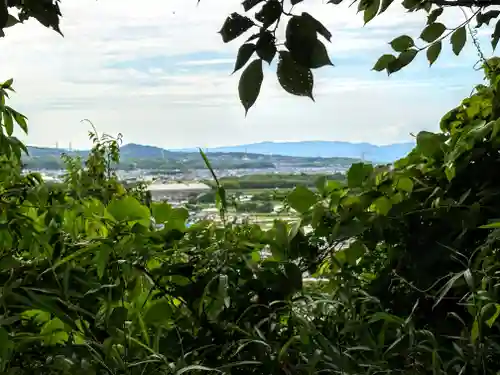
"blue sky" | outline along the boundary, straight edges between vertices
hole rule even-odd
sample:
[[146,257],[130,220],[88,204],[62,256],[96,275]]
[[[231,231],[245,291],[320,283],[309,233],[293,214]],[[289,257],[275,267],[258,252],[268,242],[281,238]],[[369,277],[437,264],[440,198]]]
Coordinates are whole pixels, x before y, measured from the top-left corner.
[[[30,134],[24,140],[33,145],[52,146],[58,142],[59,146],[88,147],[88,125],[79,120],[90,119],[100,131],[112,134],[122,133],[125,141],[171,148],[220,146],[265,141],[334,140],[382,144],[409,141],[412,133],[422,130],[437,130],[440,117],[471,92],[473,85],[482,81],[482,75],[473,69],[478,54],[470,42],[460,57],[453,56],[449,44],[445,42],[441,59],[430,69],[423,53],[410,67],[392,77],[370,70],[380,54],[391,52],[387,42],[402,34],[417,37],[425,23],[424,14],[408,14],[396,7],[363,28],[362,14],[357,15],[354,9],[326,4],[326,0],[305,0],[302,8],[320,19],[333,33],[332,43],[327,46],[335,66],[315,71],[315,104],[308,99],[292,97],[279,88],[273,64],[265,72],[265,80],[259,100],[246,117],[237,97],[238,74],[231,75],[239,41],[223,45],[218,31],[229,12],[241,10],[236,0],[202,0],[198,6],[196,0],[144,0],[139,7],[135,0],[63,0],[62,5],[64,38],[34,22],[11,28],[0,42],[4,52],[0,56],[3,78],[14,78],[17,93],[11,103],[26,114],[30,121]],[[462,12],[450,10],[443,17],[447,25],[454,26],[463,21]],[[479,35],[486,55],[491,54],[487,37],[492,31],[484,28]]]

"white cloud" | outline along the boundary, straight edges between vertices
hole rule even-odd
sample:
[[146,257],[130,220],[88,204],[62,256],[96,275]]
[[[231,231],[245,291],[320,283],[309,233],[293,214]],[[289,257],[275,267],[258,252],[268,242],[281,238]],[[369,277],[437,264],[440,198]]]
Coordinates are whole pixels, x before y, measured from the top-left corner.
[[[404,32],[417,37],[426,21],[420,14],[406,14],[396,7],[363,28],[362,16],[346,6],[331,6],[320,0],[304,1],[296,10],[305,10],[318,17],[334,33],[329,51],[337,67],[316,72],[316,105],[307,99],[290,97],[278,86],[273,69],[265,70],[266,79],[258,102],[246,119],[237,97],[237,75],[230,75],[239,42],[223,44],[218,32],[227,14],[240,9],[239,2],[228,0],[185,0],[146,0],[139,5],[135,0],[62,0],[64,38],[34,22],[12,28],[0,42],[3,52],[0,56],[3,78],[14,77],[17,93],[13,101],[30,118],[30,134],[27,140],[30,144],[47,145],[72,143],[74,147],[86,147],[88,126],[79,122],[84,118],[90,118],[101,132],[124,134],[126,141],[153,144],[172,148],[244,143],[271,139],[332,139],[384,143],[408,139],[408,133],[424,127],[435,129],[440,115],[470,91],[474,75],[470,67],[476,56],[473,47],[462,60],[445,59],[441,69],[467,67],[454,80],[439,80],[439,61],[433,71],[426,68],[425,58],[407,71],[389,78],[382,73],[373,73],[369,70],[378,56],[389,51],[388,41]],[[461,13],[447,12],[446,23],[455,24],[464,18]],[[437,84],[440,90],[450,87],[454,90],[437,91]]]

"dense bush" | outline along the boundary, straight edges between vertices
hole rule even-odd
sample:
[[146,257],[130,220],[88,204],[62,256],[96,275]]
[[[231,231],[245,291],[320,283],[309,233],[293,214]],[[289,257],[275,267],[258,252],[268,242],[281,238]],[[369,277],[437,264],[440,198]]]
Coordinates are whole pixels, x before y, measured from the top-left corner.
[[[187,209],[152,202],[142,185],[126,188],[120,184],[112,167],[120,162],[117,140],[90,134],[95,145],[87,161],[66,157],[67,174],[63,184],[46,185],[37,174],[22,175],[20,158],[24,145],[12,136],[14,122],[26,130],[26,118],[6,105],[2,107],[2,131],[0,135],[0,370],[2,374],[181,374],[191,372],[238,374],[494,374],[500,372],[499,321],[500,311],[498,237],[500,233],[500,179],[495,172],[500,166],[500,101],[498,65],[491,59],[485,67],[487,84],[477,86],[474,94],[442,118],[440,133],[419,132],[415,149],[391,169],[356,163],[348,172],[346,185],[321,177],[313,190],[299,185],[287,196],[286,203],[300,214],[300,221],[289,224],[277,220],[269,231],[250,224],[235,225],[225,221],[225,186],[215,177],[216,201],[222,216],[222,225],[206,220],[186,228]],[[319,283],[309,281],[304,289],[302,275],[306,272],[323,280]],[[5,82],[0,91],[3,99],[12,82]]]

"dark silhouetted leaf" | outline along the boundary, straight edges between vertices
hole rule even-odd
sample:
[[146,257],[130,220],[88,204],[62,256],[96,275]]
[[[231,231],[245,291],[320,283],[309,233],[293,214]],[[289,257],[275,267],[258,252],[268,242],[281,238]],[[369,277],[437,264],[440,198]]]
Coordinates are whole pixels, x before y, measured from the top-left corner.
[[321,41],[317,40],[315,42],[315,47],[312,56],[310,67],[313,68],[319,68],[328,65],[333,65],[328,55],[328,53],[325,46]]
[[314,100],[312,91],[314,83],[311,70],[296,63],[289,52],[285,51],[280,51],[280,59],[277,68],[277,74],[280,85],[288,92],[294,95],[301,96],[307,96]]
[[267,28],[278,20],[282,13],[282,9],[281,4],[278,0],[269,0],[263,5],[261,10],[257,13],[256,13],[255,17],[258,21],[262,23],[264,28]]
[[442,49],[442,41],[438,41],[434,43],[427,49],[426,55],[430,65],[431,65],[436,61],[439,56]]
[[311,68],[314,51],[316,47],[317,35],[316,26],[311,22],[309,17],[299,16],[293,16],[288,22],[286,30],[286,40],[285,45],[288,49],[293,60],[299,64],[306,68]]
[[7,2],[3,0],[1,1],[0,2],[0,30],[6,27],[9,19],[9,15],[8,11]]
[[323,37],[329,41],[331,41],[332,34],[331,33],[324,25],[315,18],[308,13],[307,12],[303,12],[301,16],[305,21],[306,22],[310,23],[312,28],[316,30],[316,32],[323,36]]
[[249,43],[245,43],[239,48],[233,73],[237,71],[243,67],[249,60],[255,51],[256,46],[254,45],[256,44]]
[[492,35],[492,39],[491,42],[493,50],[495,50],[499,40],[500,40],[500,20],[496,23],[494,31]]
[[240,100],[245,109],[246,114],[249,109],[253,106],[257,99],[260,92],[261,87],[263,80],[262,60],[256,59],[251,62],[243,72],[240,78],[238,87],[239,95]]
[[220,31],[219,32],[221,35],[224,43],[230,42],[241,35],[248,30],[254,25],[253,21],[247,17],[239,15],[238,13],[232,13],[225,21]]
[[286,263],[284,267],[286,276],[290,284],[294,291],[298,291],[302,289],[303,281],[302,273],[299,268],[298,266],[293,263]]
[[454,54],[458,56],[464,47],[466,42],[467,36],[466,26],[462,26],[453,32],[453,33],[450,40]]
[[485,24],[488,25],[491,20],[496,18],[500,15],[500,11],[498,10],[491,10],[484,13],[479,13],[476,17],[477,22],[477,26],[478,28]]
[[439,7],[441,8],[434,9],[429,15],[427,20],[427,24],[429,25],[435,23],[437,19],[443,12],[443,8]]
[[397,52],[403,52],[414,46],[414,42],[412,38],[406,35],[402,35],[394,39],[390,42],[392,48]]
[[295,5],[303,1],[304,0],[291,0],[291,4],[294,5]]
[[242,3],[242,4],[244,8],[245,12],[250,10],[258,4],[264,1],[265,0],[244,0]]
[[442,35],[446,29],[445,25],[441,23],[433,23],[425,27],[420,36],[421,39],[429,43],[432,43]]
[[376,63],[372,69],[373,70],[377,71],[381,71],[385,70],[389,67],[389,63],[390,64],[396,60],[395,56],[391,54],[386,54],[382,56],[381,56]]
[[277,51],[275,43],[275,39],[272,33],[268,31],[264,31],[261,35],[256,45],[256,51],[258,56],[263,60],[270,64],[276,54]]

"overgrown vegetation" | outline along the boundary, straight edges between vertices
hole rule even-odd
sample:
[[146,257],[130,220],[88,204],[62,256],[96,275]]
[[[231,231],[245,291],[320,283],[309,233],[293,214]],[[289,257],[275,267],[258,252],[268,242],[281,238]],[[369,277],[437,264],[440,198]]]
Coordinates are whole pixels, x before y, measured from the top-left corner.
[[[347,175],[347,186],[321,178],[315,190],[299,185],[286,197],[287,204],[301,214],[300,220],[289,224],[277,220],[269,231],[256,225],[204,222],[186,227],[187,211],[164,203],[152,203],[140,185],[129,191],[119,183],[112,166],[120,161],[117,139],[90,134],[95,145],[86,163],[67,157],[67,178],[62,185],[46,185],[37,174],[22,175],[20,159],[24,145],[12,136],[14,123],[26,130],[26,118],[8,106],[2,106],[0,205],[0,371],[5,374],[169,374],[198,373],[255,374],[381,374],[487,374],[500,372],[498,343],[500,306],[498,285],[499,181],[496,171],[500,165],[499,140],[500,67],[495,59],[485,64],[486,84],[477,86],[473,95],[443,117],[440,133],[419,132],[415,149],[391,169],[359,163],[352,166]],[[217,179],[216,197],[222,216],[225,211],[225,190]],[[320,284],[303,283],[304,271],[323,280]],[[13,82],[7,81],[0,91],[3,104]]]

